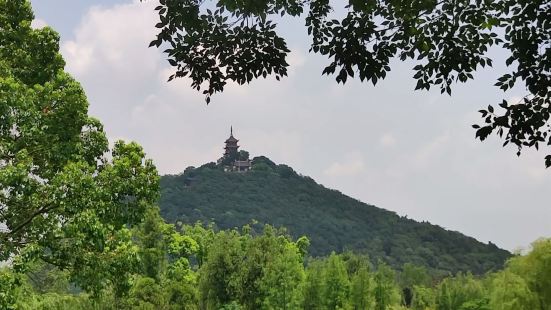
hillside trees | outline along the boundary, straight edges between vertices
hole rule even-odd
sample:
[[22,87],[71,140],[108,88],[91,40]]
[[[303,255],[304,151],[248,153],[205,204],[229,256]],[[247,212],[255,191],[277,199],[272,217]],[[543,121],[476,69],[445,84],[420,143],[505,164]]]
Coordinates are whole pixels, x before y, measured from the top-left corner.
[[[335,74],[337,83],[344,83],[351,77],[375,84],[386,77],[391,70],[391,61],[398,59],[415,61],[413,78],[417,81],[416,89],[439,87],[441,92],[451,94],[452,84],[459,82],[463,83],[474,78],[474,72],[494,64],[487,54],[490,48],[497,46],[507,55],[506,65],[512,68],[500,77],[495,85],[504,91],[521,82],[526,89],[526,96],[518,103],[501,102],[501,114],[491,106],[480,111],[484,119],[484,125],[475,125],[477,137],[484,141],[493,131],[518,148],[551,145],[551,129],[549,125],[551,110],[551,23],[551,3],[546,0],[504,0],[500,1],[476,0],[363,1],[357,0],[334,3],[327,0],[295,1],[246,1],[224,0],[215,1],[173,0],[161,0],[157,10],[159,14],[159,33],[150,45],[159,47],[165,42],[169,62],[176,70],[169,78],[187,77],[191,79],[191,88],[202,90],[208,104],[212,95],[223,91],[227,82],[248,83],[257,78],[274,74],[277,80],[287,75],[289,49],[275,26],[285,15],[304,18],[308,34],[312,40],[310,51],[328,57],[329,62],[321,74]],[[551,166],[551,154],[545,160],[546,166]]]
[[0,189],[0,262],[19,254],[16,266],[25,266],[18,263],[39,259],[63,269],[71,269],[71,280],[83,288],[97,293],[108,285],[127,287],[125,271],[136,265],[137,248],[132,244],[128,227],[141,221],[144,213],[158,198],[158,176],[154,164],[145,158],[142,148],[136,143],[116,142],[111,151],[101,123],[87,114],[88,102],[80,84],[64,71],[64,62],[59,52],[59,35],[50,28],[32,29],[30,25],[34,17],[28,0],[0,0]]
[[[253,158],[253,170],[246,174],[225,173],[222,169],[209,164],[196,168],[189,168],[181,175],[168,175],[161,177],[161,196],[160,203],[161,213],[165,220],[171,223],[212,223],[219,229],[229,229],[242,226],[252,221],[285,227],[295,239],[305,234],[309,240],[308,254],[314,257],[329,255],[333,251],[338,253],[346,249],[368,254],[373,261],[383,260],[395,269],[400,269],[407,262],[426,267],[429,273],[454,274],[459,271],[481,274],[491,270],[501,269],[505,261],[512,254],[491,244],[484,244],[456,232],[447,231],[429,223],[419,223],[348,197],[337,191],[323,187],[310,178],[299,174],[290,167],[275,163],[263,156]],[[197,233],[198,238],[203,239],[202,233]],[[206,233],[204,239],[211,238]],[[256,223],[255,228],[263,227]]]

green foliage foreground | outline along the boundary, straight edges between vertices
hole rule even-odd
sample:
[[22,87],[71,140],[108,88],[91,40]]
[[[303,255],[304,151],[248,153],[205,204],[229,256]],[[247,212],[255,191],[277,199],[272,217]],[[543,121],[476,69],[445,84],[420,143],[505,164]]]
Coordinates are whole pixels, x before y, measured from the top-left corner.
[[[129,285],[122,290],[114,284],[105,287],[99,295],[92,295],[71,283],[67,273],[46,263],[36,263],[24,274],[5,268],[0,273],[0,306],[7,309],[379,309],[417,309],[456,310],[460,309],[533,310],[551,310],[551,238],[535,241],[529,254],[512,257],[503,270],[479,277],[462,273],[441,279],[431,278],[424,267],[407,264],[396,270],[381,262],[373,263],[367,256],[348,252],[315,259],[306,257],[309,240],[304,237],[294,240],[282,230],[266,225],[260,233],[248,226],[239,229],[217,231],[199,224],[177,226],[165,223],[154,208],[140,226],[132,230],[133,245],[137,247],[139,266],[130,275]],[[122,274],[129,271],[123,266],[113,265]]]
[[[23,268],[37,259],[68,271],[72,282],[91,292],[98,292],[108,285],[124,292],[128,280],[117,268],[132,268],[136,263],[137,247],[131,243],[129,227],[141,222],[145,212],[158,198],[158,174],[151,160],[146,160],[142,148],[135,143],[116,142],[111,150],[102,123],[88,116],[88,103],[82,87],[64,69],[65,64],[59,52],[59,36],[52,28],[33,29],[30,24],[34,18],[29,2],[24,0],[0,0],[0,262],[14,258],[14,267]],[[2,274],[2,290],[16,285],[17,279]],[[0,306],[10,303],[7,296],[0,294]]]

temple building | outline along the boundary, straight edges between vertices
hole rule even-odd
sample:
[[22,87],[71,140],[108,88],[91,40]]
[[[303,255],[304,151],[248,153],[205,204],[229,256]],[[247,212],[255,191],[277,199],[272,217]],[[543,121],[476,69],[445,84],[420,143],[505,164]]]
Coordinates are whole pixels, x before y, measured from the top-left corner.
[[240,141],[233,136],[233,127],[230,127],[230,136],[225,142],[224,153],[223,157],[218,160],[218,164],[224,165],[224,170],[227,171],[245,172],[251,170],[251,162],[248,157],[248,152],[238,152],[239,146],[237,143]]

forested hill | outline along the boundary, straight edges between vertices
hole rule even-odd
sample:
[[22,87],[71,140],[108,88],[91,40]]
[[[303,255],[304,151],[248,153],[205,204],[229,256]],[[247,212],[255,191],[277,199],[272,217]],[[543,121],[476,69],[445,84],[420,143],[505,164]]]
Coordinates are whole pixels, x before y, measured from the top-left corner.
[[224,172],[222,168],[213,163],[197,168],[190,167],[181,175],[166,175],[161,178],[161,197],[160,204],[162,216],[169,222],[193,223],[197,221],[213,222],[221,229],[240,227],[254,221],[286,227],[294,238],[305,234],[312,242],[308,253],[315,257],[349,249],[369,254],[373,261],[382,259],[394,267],[399,268],[407,262],[425,266],[436,272],[443,271],[468,271],[478,274],[491,270],[500,269],[510,253],[491,244],[484,244],[459,232],[449,231],[426,222],[421,223],[346,196],[338,191],[326,188],[308,177],[299,175],[291,168],[285,165],[276,165],[264,156],[253,159],[253,171],[245,173]]

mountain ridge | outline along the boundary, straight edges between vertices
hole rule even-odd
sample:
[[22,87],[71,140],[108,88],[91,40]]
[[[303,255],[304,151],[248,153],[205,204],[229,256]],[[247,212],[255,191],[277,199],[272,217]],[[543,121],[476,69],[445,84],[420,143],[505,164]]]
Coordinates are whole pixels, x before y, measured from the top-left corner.
[[223,167],[214,163],[208,163],[198,168],[188,167],[182,174],[161,176],[161,215],[169,222],[214,222],[219,229],[240,227],[255,220],[262,223],[286,227],[293,238],[305,235],[311,240],[310,255],[318,256],[349,250],[366,253],[373,259],[381,259],[397,269],[406,262],[425,266],[436,273],[470,272],[480,274],[501,268],[504,262],[512,254],[490,242],[486,244],[456,231],[451,231],[425,221],[419,222],[378,207],[365,203],[317,183],[312,178],[298,174],[289,166],[276,164],[266,157],[260,156],[252,159],[252,170],[244,173],[224,172]]

